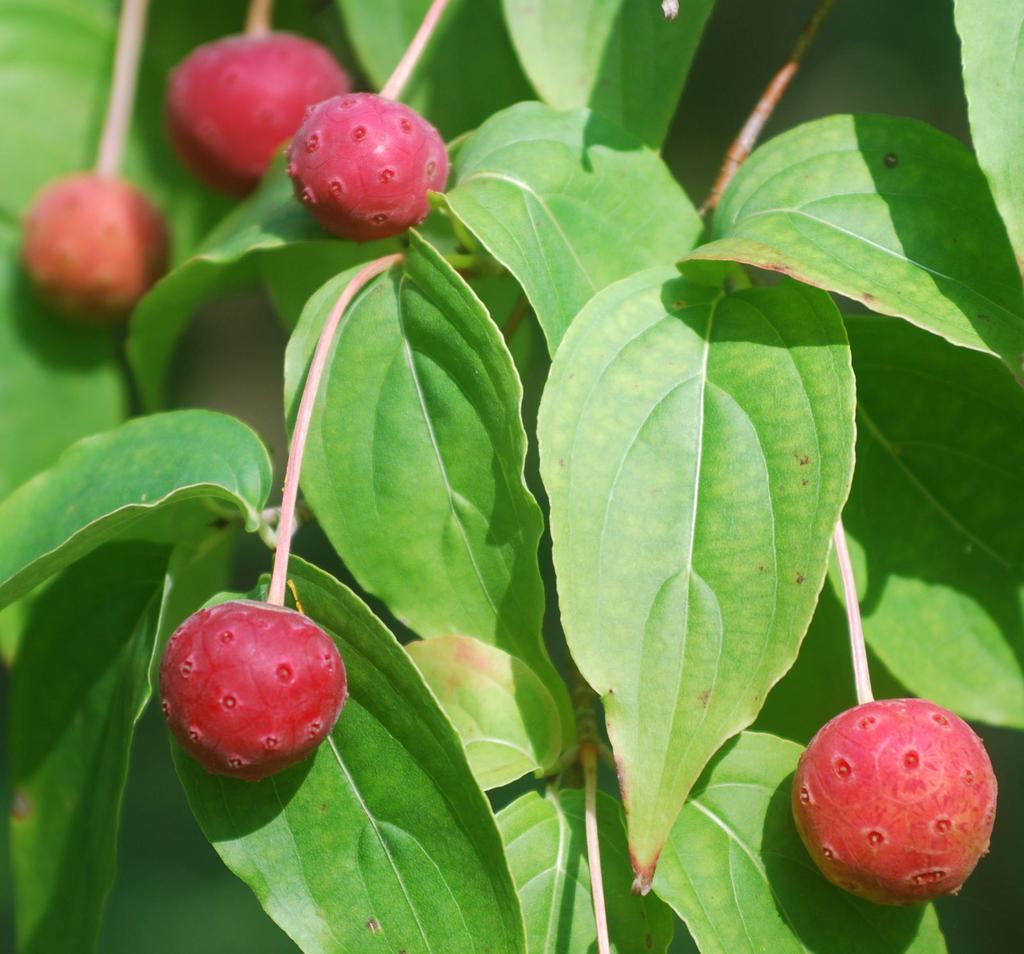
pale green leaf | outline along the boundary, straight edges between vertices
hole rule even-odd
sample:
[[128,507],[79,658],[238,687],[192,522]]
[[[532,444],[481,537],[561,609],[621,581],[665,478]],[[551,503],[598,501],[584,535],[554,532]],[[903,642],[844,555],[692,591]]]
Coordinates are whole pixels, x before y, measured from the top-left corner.
[[641,269],[685,256],[701,234],[701,223],[687,197],[660,158],[637,139],[590,111],[558,112],[538,103],[521,103],[490,118],[459,150],[455,164],[455,184],[446,197],[451,209],[491,253],[515,275],[531,301],[553,353],[575,315],[598,290]]
[[562,620],[573,656],[590,685],[601,695],[627,813],[630,847],[641,888],[649,881],[663,843],[693,783],[720,744],[753,721],[769,689],[793,663],[825,576],[831,531],[848,490],[853,464],[853,380],[843,322],[828,295],[793,282],[729,293],[660,268],[639,273],[596,296],[574,323],[555,359],[540,411],[541,470],[551,500],[551,523]]
[[432,639],[411,642],[406,648],[427,684],[434,693],[462,740],[472,770],[480,786],[486,790],[508,784],[527,773],[551,768],[562,751],[561,721],[558,708],[550,692],[537,675],[520,659],[471,637],[442,636]]
[[960,346],[997,354],[1019,374],[1024,360],[1024,302],[1018,268],[984,176],[970,152],[953,138],[915,120],[871,115],[837,115],[802,125],[761,146],[737,172],[714,215],[714,241],[693,252],[694,257],[740,261],[781,272],[861,302],[872,310],[901,317]]

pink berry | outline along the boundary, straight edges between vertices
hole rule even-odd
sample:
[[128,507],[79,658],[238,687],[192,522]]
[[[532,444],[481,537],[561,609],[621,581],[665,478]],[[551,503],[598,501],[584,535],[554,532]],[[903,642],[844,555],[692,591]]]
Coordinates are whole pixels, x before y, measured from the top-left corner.
[[167,93],[166,116],[170,138],[184,165],[205,184],[231,195],[245,195],[257,186],[276,149],[294,134],[308,106],[350,89],[348,76],[325,47],[291,33],[275,32],[257,36],[233,35],[195,48],[171,73]]
[[810,855],[830,882],[876,903],[906,905],[957,892],[988,848],[995,815],[997,784],[988,755],[976,734],[958,716],[927,701],[912,698],[870,702],[841,713],[818,732],[801,757],[793,785],[792,804],[795,823]]
[[171,730],[184,749],[212,773],[252,780],[262,779],[307,758],[332,730],[348,695],[345,667],[333,640],[307,617],[292,610],[248,600],[238,600],[203,609],[187,619],[172,636],[163,655],[160,678],[161,706]]
[[288,148],[289,170],[298,199],[329,232],[356,241],[372,241],[396,235],[421,222],[429,212],[427,191],[442,191],[446,184],[449,166],[444,143],[436,129],[409,107],[368,92],[334,97],[311,110]]
[[42,189],[23,219],[22,262],[40,297],[69,317],[100,321],[124,320],[140,298],[166,270],[169,238],[161,215],[141,192],[126,181],[90,173],[81,173],[54,180]]

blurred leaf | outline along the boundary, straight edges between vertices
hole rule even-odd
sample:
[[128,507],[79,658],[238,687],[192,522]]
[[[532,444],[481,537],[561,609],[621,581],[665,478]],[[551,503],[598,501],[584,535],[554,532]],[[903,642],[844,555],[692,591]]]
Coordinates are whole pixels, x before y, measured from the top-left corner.
[[443,636],[432,639],[411,642],[406,648],[427,684],[434,693],[462,740],[473,773],[481,787],[486,790],[508,784],[529,772],[551,768],[562,751],[561,722],[557,705],[543,682],[521,659],[470,637]]
[[631,0],[504,0],[504,9],[512,39],[523,66],[542,99],[553,108],[563,110],[588,106],[656,149],[661,146],[673,116],[696,49],[715,0],[687,0],[676,19],[668,22],[657,3]]
[[[500,0],[452,0],[401,98],[435,125],[446,139],[474,128],[501,107],[530,97],[530,89],[514,53],[500,9]],[[358,58],[373,87],[380,89],[397,65],[428,9],[432,0],[335,0]]]
[[95,950],[103,910],[115,877],[117,832],[133,733],[149,696],[148,670],[154,646],[169,552],[165,546],[142,543],[111,543],[64,571],[33,604],[12,685],[9,747],[13,795],[11,818],[12,864],[15,879],[18,950],[24,954],[75,954]]
[[[534,791],[522,796],[498,813],[498,822],[526,921],[529,954],[588,954],[596,950],[596,936],[586,842],[583,792],[575,788],[542,796]],[[614,954],[665,954],[673,936],[673,918],[667,907],[654,896],[641,897],[631,894],[631,874],[621,807],[613,798],[598,792],[597,811],[602,875],[611,947]]]
[[983,175],[971,153],[958,141],[924,124],[909,119],[864,115],[841,115],[806,123],[780,136],[755,151],[733,179],[715,213],[713,242],[696,250],[692,257],[739,261],[782,272],[861,302],[874,311],[895,315],[959,345],[996,354],[1020,374],[1024,352],[1024,301],[1016,262]]
[[849,954],[865,950],[877,954],[941,954],[947,949],[932,905],[904,908],[878,905],[859,899],[826,881],[805,851],[792,820],[789,789],[802,747],[766,734],[744,733],[709,766],[674,826],[655,879],[655,891],[683,917],[703,954],[741,954],[769,951],[773,954]]
[[402,648],[355,594],[321,571],[296,559],[288,569],[306,613],[335,637],[346,664],[351,695],[334,730],[312,759],[258,783],[210,775],[175,746],[177,769],[199,823],[229,868],[252,888],[267,911],[307,954],[466,952],[525,953],[521,915],[493,816],[472,776],[458,738]]
[[522,103],[491,118],[460,149],[455,166],[456,185],[447,195],[448,204],[485,247],[516,276],[532,303],[554,353],[567,327],[584,304],[605,286],[643,268],[685,256],[701,234],[701,223],[688,199],[659,157],[636,139],[586,109],[562,114],[537,103]]
[[0,499],[41,469],[52,464],[66,446],[81,437],[116,426],[124,414],[125,396],[122,376],[115,361],[116,341],[108,331],[70,323],[57,317],[35,299],[20,269],[12,235],[0,239],[0,352],[3,356],[3,368],[0,374],[0,445],[6,450],[0,457]]
[[[82,440],[67,450],[56,464],[22,486],[0,504],[0,523],[5,543],[0,552],[0,605],[6,605],[51,575],[117,535],[140,530],[140,521],[159,520],[163,509],[189,501],[203,500],[209,507],[210,523],[225,513],[240,513],[249,529],[256,527],[270,488],[271,468],[267,452],[253,431],[234,418],[208,411],[178,411],[131,420],[112,431]],[[175,523],[181,516],[180,508],[172,511]]]
[[[520,417],[522,390],[507,349],[479,300],[437,252],[414,232],[403,270],[394,269],[371,284],[350,307],[336,335],[314,411],[303,469],[302,487],[328,538],[362,587],[382,599],[396,616],[424,637],[456,635],[474,637],[523,659],[545,683],[562,711],[565,738],[573,722],[566,688],[550,662],[540,637],[545,597],[538,567],[537,547],[542,530],[541,510],[523,482],[526,437]],[[350,276],[347,272],[326,285],[311,300],[289,345],[286,363],[286,402],[293,412],[319,330]]]
[[1007,509],[1024,488],[1024,391],[998,362],[986,356],[957,349],[901,323],[867,317],[848,318],[858,389],[857,471],[844,518],[855,558],[867,640],[893,674],[911,690],[972,719],[1024,728],[1024,525]]
[[981,166],[985,172],[1020,263],[1024,261],[1024,58],[1021,54],[1024,43],[1024,0],[955,0],[956,25],[961,39],[964,78],[973,144]]
[[845,330],[828,295],[794,282],[728,293],[658,267],[617,283],[595,297],[575,321],[553,363],[540,412],[541,471],[550,497],[552,534],[562,619],[572,654],[590,685],[602,696],[629,824],[630,847],[641,888],[653,872],[661,847],[693,783],[720,744],[753,721],[769,689],[793,663],[824,579],[832,531],[852,474],[854,389]]
[[325,260],[333,275],[347,266],[372,259],[394,249],[394,243],[357,244],[329,238],[294,198],[290,181],[284,173],[279,159],[257,191],[234,210],[205,240],[190,259],[167,275],[143,298],[133,315],[126,349],[145,405],[152,410],[162,404],[165,375],[178,340],[201,301],[248,283],[254,283],[276,253],[286,255],[289,295],[309,295],[322,283]]

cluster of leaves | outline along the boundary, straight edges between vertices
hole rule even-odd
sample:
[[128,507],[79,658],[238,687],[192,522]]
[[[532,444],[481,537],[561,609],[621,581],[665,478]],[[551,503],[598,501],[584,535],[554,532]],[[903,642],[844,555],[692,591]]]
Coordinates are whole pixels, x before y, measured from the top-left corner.
[[[453,6],[407,97],[454,142],[452,181],[436,215],[407,240],[405,263],[374,280],[346,314],[317,404],[301,483],[310,508],[358,584],[422,639],[403,648],[357,593],[296,557],[289,571],[305,611],[337,639],[350,675],[351,699],[333,735],[311,761],[256,785],[211,776],[177,752],[178,773],[203,832],[303,951],[586,952],[594,944],[580,792],[553,787],[521,796],[494,816],[483,790],[554,771],[576,736],[568,691],[542,640],[546,594],[537,553],[548,517],[562,626],[574,661],[602,699],[623,802],[602,795],[598,815],[613,947],[621,954],[667,949],[676,912],[704,952],[865,950],[944,951],[935,911],[874,908],[826,884],[802,850],[788,814],[788,785],[801,747],[750,727],[796,658],[811,619],[836,603],[828,579],[831,530],[842,511],[850,533],[871,649],[906,689],[987,723],[1024,729],[1023,533],[1005,511],[1024,474],[1024,304],[1018,260],[1024,253],[1019,137],[1003,106],[1021,87],[1016,55],[1024,2],[957,3],[976,155],[926,124],[884,116],[832,116],[795,128],[758,149],[725,191],[710,235],[658,154],[712,1],[695,0],[667,25],[653,0],[465,0]],[[136,309],[126,340],[130,367],[148,415],[124,423],[125,385],[110,337],[62,325],[29,296],[15,266],[15,217],[42,180],[87,163],[111,54],[115,18],[106,2],[12,4],[0,59],[0,94],[21,127],[1,139],[2,350],[0,437],[10,449],[0,466],[2,648],[14,668],[9,756],[20,951],[84,950],[95,936],[114,873],[117,822],[134,727],[149,698],[153,658],[171,629],[216,589],[238,530],[260,531],[272,473],[262,441],[240,421],[208,411],[159,411],[173,348],[197,304],[239,284],[261,281],[290,331],[283,405],[291,418],[320,326],[355,267],[400,245],[357,246],[326,238],[294,201],[280,167],[196,246],[195,239],[225,209],[183,178],[163,144],[157,104],[167,68],[198,42],[236,29],[237,11],[195,1],[155,6],[128,168],[169,210],[179,263]],[[337,0],[347,41],[371,85],[387,77],[423,14],[427,0]],[[524,294],[547,347],[508,349],[499,327]],[[523,389],[551,360],[535,429],[523,426]],[[61,125],[32,121],[41,91],[61,107]],[[778,689],[793,696],[822,680],[795,671]],[[877,313],[843,318],[830,292]],[[540,451],[539,483],[526,462],[533,438]]]

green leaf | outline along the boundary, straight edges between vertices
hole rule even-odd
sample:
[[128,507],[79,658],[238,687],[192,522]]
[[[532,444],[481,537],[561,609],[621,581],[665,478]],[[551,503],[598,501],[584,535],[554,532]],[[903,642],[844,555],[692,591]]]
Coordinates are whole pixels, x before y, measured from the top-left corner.
[[[370,285],[350,307],[336,335],[314,411],[303,469],[302,487],[327,536],[361,586],[383,600],[397,617],[423,636],[471,636],[524,660],[542,679],[563,712],[564,737],[569,737],[572,717],[567,691],[547,656],[540,636],[545,598],[536,555],[543,517],[523,478],[526,438],[520,416],[522,391],[506,346],[480,302],[453,269],[415,233],[403,269],[394,269]],[[345,272],[312,297],[287,351],[286,389],[289,406],[294,405],[318,331],[350,276]]]
[[[138,533],[172,504],[200,500],[208,506],[210,523],[224,513],[240,513],[249,529],[255,529],[270,489],[271,467],[266,450],[253,431],[234,418],[208,411],[178,411],[131,420],[113,431],[82,440],[67,450],[56,464],[22,486],[0,504],[0,525],[4,530],[5,545],[0,551],[0,607],[23,595],[48,576],[116,536],[131,531]],[[176,536],[175,525],[181,510],[174,510],[165,535]]]
[[[590,954],[596,950],[596,936],[586,842],[583,792],[569,789],[543,797],[534,791],[522,796],[498,813],[498,822],[526,921],[529,954]],[[631,875],[621,807],[613,798],[598,792],[597,811],[602,875],[611,947],[614,954],[665,954],[673,937],[672,913],[658,898],[634,896],[630,889]]]
[[694,781],[722,743],[754,720],[768,690],[793,663],[825,576],[831,534],[852,474],[854,388],[845,330],[828,295],[793,282],[729,293],[658,267],[638,274],[596,295],[574,323],[553,363],[540,412],[541,471],[551,500],[551,525],[562,618],[572,655],[590,684],[602,697],[619,772],[638,887],[648,886],[661,847]]
[[465,747],[470,766],[480,786],[486,790],[508,784],[529,772],[551,769],[562,750],[561,720],[556,702],[540,678],[520,659],[470,637],[444,636],[410,643],[406,649],[453,724]]
[[588,106],[653,147],[659,148],[666,135],[694,55],[715,0],[686,0],[676,20],[667,21],[657,2],[636,3],[632,0],[504,0],[505,14],[516,51],[536,90],[547,104],[560,111]]
[[115,426],[124,414],[125,398],[123,381],[115,360],[116,341],[104,330],[71,324],[53,315],[46,307],[37,302],[21,272],[12,236],[0,238],[0,352],[3,356],[3,370],[0,374],[0,446],[7,449],[0,457],[0,499],[41,469],[50,465],[69,444],[86,435]]
[[971,719],[1024,728],[1024,532],[1013,505],[1024,484],[1024,390],[998,362],[986,356],[957,349],[901,323],[862,317],[848,319],[858,390],[857,470],[845,516],[860,587],[866,637],[883,662],[906,687]]
[[12,684],[9,759],[13,797],[11,820],[12,865],[16,886],[17,949],[24,954],[74,954],[95,950],[103,910],[115,876],[117,830],[134,728],[149,697],[148,669],[155,641],[169,551],[165,546],[141,543],[109,543],[62,573],[33,604]]
[[1021,55],[1024,38],[1024,1],[1016,0],[955,0],[956,27],[961,39],[964,79],[973,144],[980,164],[987,177],[1019,262],[1024,262],[1024,105],[1024,59]]
[[805,851],[792,820],[789,789],[802,747],[768,735],[745,732],[716,759],[703,776],[673,829],[656,876],[654,889],[685,921],[703,954],[742,954],[769,951],[773,954],[848,954],[867,950],[875,954],[943,954],[946,948],[933,906],[905,908],[878,905],[859,899],[826,881]]
[[177,769],[199,823],[229,868],[252,888],[266,910],[306,954],[367,952],[526,954],[521,915],[493,816],[469,769],[460,742],[410,660],[392,636],[353,593],[325,573],[294,559],[289,569],[306,613],[335,637],[348,670],[350,697],[332,734],[310,760],[263,781],[252,783],[211,775],[175,747]]
[[901,317],[960,346],[997,354],[1019,374],[1024,356],[1024,308],[1019,271],[986,182],[973,156],[960,142],[920,122],[881,116],[841,114],[801,125],[757,149],[732,180],[714,216],[714,241],[692,253],[695,258],[735,260],[775,270],[862,302],[872,310]]
[[[473,128],[502,107],[530,97],[530,90],[511,45],[501,13],[500,0],[453,0],[424,52],[401,98],[431,121],[447,139]],[[403,55],[429,7],[432,0],[335,0],[360,63],[375,89],[383,85]]]
[[532,303],[554,353],[571,321],[587,301],[602,288],[641,269],[685,256],[700,236],[702,225],[687,197],[658,156],[639,141],[590,111],[556,112],[538,103],[521,103],[491,118],[462,146],[455,161],[455,187],[446,194],[450,208],[498,260],[515,275]]
[[295,199],[280,159],[271,169],[260,188],[217,226],[188,260],[164,277],[139,304],[131,320],[127,351],[145,405],[153,410],[163,402],[164,379],[176,344],[200,302],[246,284],[256,284],[262,269],[270,268],[276,254],[284,256],[290,295],[310,295],[324,280],[325,260],[330,274],[394,250],[394,243],[357,244],[329,238]]

